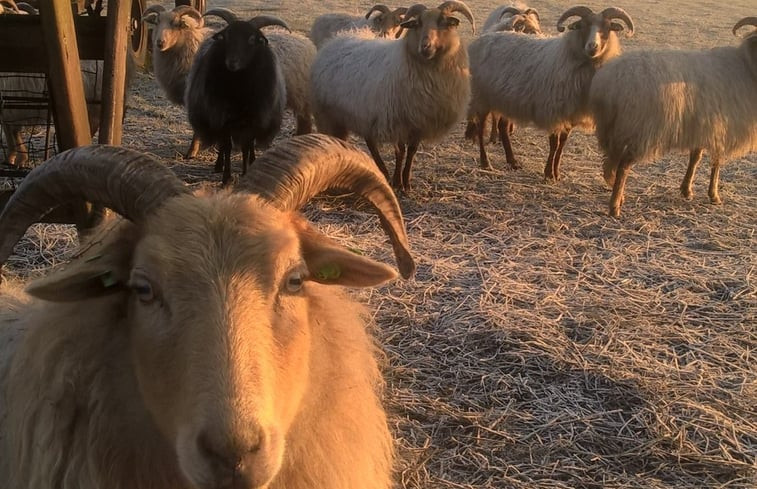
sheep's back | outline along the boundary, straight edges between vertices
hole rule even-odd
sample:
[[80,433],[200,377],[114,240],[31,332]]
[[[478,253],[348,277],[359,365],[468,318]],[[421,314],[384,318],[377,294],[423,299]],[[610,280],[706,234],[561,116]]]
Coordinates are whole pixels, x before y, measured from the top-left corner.
[[316,54],[316,49],[313,43],[303,35],[295,33],[287,33],[279,30],[265,34],[270,42],[270,46],[277,58],[286,87],[286,105],[297,114],[310,114],[310,73]]
[[502,32],[484,34],[470,44],[469,48],[472,96],[472,109],[480,113],[486,113],[493,110],[524,124],[530,123],[541,129],[552,132],[568,127],[587,124],[590,119],[587,106],[588,91],[595,68],[589,63],[577,63],[568,51],[566,44],[559,37],[542,39],[519,33]]
[[740,49],[728,47],[705,51],[666,51],[629,53],[612,61],[596,73],[591,90],[591,106],[596,118],[598,141],[611,159],[629,155],[635,162],[652,159],[670,150],[706,149],[713,155],[725,158],[757,149],[757,77],[749,69]]
[[347,31],[369,27],[370,25],[368,20],[360,17],[342,13],[329,13],[320,16],[315,19],[312,27],[310,37],[315,46],[319,48],[328,40],[335,36],[338,32]]
[[319,52],[313,66],[311,85],[316,123],[320,130],[328,132],[337,128],[343,128],[364,138],[371,138],[379,142],[406,142],[412,138],[435,139],[442,137],[463,116],[470,97],[469,77],[466,53],[461,49],[457,56],[445,58],[446,65],[417,64],[408,58],[402,41],[378,39],[366,40],[351,36],[339,36],[327,43]]

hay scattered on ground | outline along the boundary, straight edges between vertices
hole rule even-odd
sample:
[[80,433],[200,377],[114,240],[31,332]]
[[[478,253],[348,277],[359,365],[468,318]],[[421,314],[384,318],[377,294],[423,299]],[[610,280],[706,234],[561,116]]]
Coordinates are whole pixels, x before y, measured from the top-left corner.
[[[374,314],[377,339],[386,353],[386,402],[398,447],[397,484],[404,489],[513,488],[752,488],[757,486],[757,292],[755,283],[757,208],[757,154],[728,163],[721,175],[722,207],[706,203],[706,161],[696,183],[694,200],[685,202],[677,191],[687,163],[684,155],[670,155],[657,163],[637,167],[629,182],[621,220],[606,217],[608,194],[600,175],[600,155],[591,135],[572,135],[564,159],[565,180],[545,185],[541,179],[546,139],[538,132],[517,127],[513,141],[525,168],[519,171],[477,170],[477,149],[462,140],[462,125],[437,145],[426,144],[417,156],[413,193],[401,199],[418,268],[416,279],[358,293]],[[219,178],[210,172],[214,155],[206,151],[194,163],[179,159],[191,136],[180,109],[167,104],[148,76],[139,76],[126,123],[125,145],[153,152],[192,185]],[[332,198],[318,198],[305,212],[324,232],[372,257],[392,262],[391,251],[368,207],[351,208]],[[8,268],[24,276],[64,259],[76,237],[72,228],[39,225],[20,245]],[[501,148],[488,146],[494,166],[503,167]]]

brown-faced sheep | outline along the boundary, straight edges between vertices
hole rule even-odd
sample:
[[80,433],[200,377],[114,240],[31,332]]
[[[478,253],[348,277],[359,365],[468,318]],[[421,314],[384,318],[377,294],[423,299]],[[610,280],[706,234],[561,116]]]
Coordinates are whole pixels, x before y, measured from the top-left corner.
[[380,397],[381,380],[370,336],[366,333],[364,310],[342,294],[339,286],[362,287],[379,285],[397,276],[392,268],[345,249],[316,230],[296,210],[318,192],[334,186],[357,193],[375,206],[394,246],[402,274],[408,278],[414,272],[398,202],[368,155],[324,135],[298,136],[260,156],[239,193],[191,194],[175,175],[153,158],[127,149],[102,146],[70,149],[37,168],[25,179],[0,217],[0,263],[5,260],[26,228],[54,205],[73,199],[101,202],[126,219],[110,222],[79,251],[70,264],[27,286],[27,294],[6,285],[0,295],[0,478],[4,489],[91,489],[109,487],[136,489],[197,489],[390,488],[393,447]]
[[[633,31],[633,24],[629,15],[621,9],[612,7],[597,13],[585,6],[574,6],[565,11],[557,22],[558,31],[564,32],[567,19],[579,18],[567,26],[568,32],[556,37],[542,38],[509,32],[484,34],[471,43],[469,50],[471,69],[471,113],[480,120],[486,114],[493,111],[503,115],[499,122],[500,136],[508,165],[512,168],[519,168],[506,128],[509,120],[533,125],[548,132],[550,148],[544,171],[545,180],[560,179],[559,168],[561,155],[569,134],[573,127],[592,124],[588,103],[588,94],[592,78],[599,67],[620,53],[620,43],[616,33],[625,29],[616,19],[627,25],[629,36]],[[482,136],[479,138],[480,164],[482,168],[491,168]],[[479,137],[483,130],[479,126]]]

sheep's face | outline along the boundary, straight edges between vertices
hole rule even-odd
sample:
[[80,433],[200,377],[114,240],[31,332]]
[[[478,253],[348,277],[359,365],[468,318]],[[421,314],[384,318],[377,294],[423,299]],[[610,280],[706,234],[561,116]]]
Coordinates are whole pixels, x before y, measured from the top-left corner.
[[357,286],[374,286],[396,277],[394,269],[341,248],[309,226],[298,214],[282,212],[254,196],[224,193],[203,197],[184,195],[170,200],[138,226],[127,224],[106,235],[95,255],[73,262],[68,267],[29,286],[29,294],[51,301],[76,301],[119,292],[124,294],[135,374],[143,404],[166,441],[174,447],[180,471],[191,485],[199,489],[250,489],[264,486],[276,477],[285,453],[287,433],[303,407],[309,383],[311,338],[327,333],[310,319],[309,307],[315,283]]
[[153,33],[153,48],[154,52],[164,52],[169,50],[181,42],[186,38],[189,31],[194,31],[202,28],[204,24],[202,19],[190,14],[177,15],[175,12],[152,12],[143,18],[144,22],[155,25]]
[[617,37],[616,33],[624,30],[623,25],[599,14],[595,14],[590,17],[585,17],[578,20],[569,25],[568,29],[572,31],[578,31],[583,47],[584,52],[588,58],[593,60],[602,58],[612,43],[617,41]]
[[240,21],[236,21],[231,23],[224,29],[213,36],[213,39],[221,46],[225,53],[225,65],[228,70],[232,72],[238,72],[253,64],[256,58],[265,52],[270,52],[267,38],[256,28],[247,22]]
[[496,26],[495,31],[507,31],[520,32],[526,34],[534,34],[538,35],[541,34],[540,25],[538,19],[530,15],[521,14],[517,14],[508,18]]
[[371,18],[372,26],[372,30],[380,37],[385,37],[392,38],[396,37],[400,34],[402,29],[400,25],[403,21],[405,9],[396,9],[395,11],[381,12]]
[[456,17],[445,15],[437,9],[430,9],[422,12],[418,15],[404,21],[400,26],[408,31],[406,37],[408,45],[414,54],[426,60],[432,60],[439,55],[443,55],[445,52],[458,50],[460,46],[460,40],[456,30],[460,22]]

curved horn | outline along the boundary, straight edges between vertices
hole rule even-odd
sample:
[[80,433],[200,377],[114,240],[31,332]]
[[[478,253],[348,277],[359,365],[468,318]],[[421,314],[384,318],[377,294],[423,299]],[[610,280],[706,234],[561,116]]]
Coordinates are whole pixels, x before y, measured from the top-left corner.
[[406,11],[405,15],[404,20],[408,20],[412,18],[417,17],[424,11],[428,8],[422,4],[414,4]]
[[627,35],[630,37],[634,32],[634,27],[633,22],[630,17],[623,9],[615,7],[610,7],[603,10],[600,15],[609,20],[616,19],[620,19],[626,24],[628,28]]
[[25,13],[30,15],[34,15],[38,14],[37,10],[30,4],[25,2],[20,2],[16,4],[19,11],[20,12],[25,12]]
[[218,7],[209,10],[204,13],[203,17],[211,16],[215,16],[220,18],[224,20],[227,24],[236,21],[240,20],[236,13],[231,10],[226,8]]
[[410,250],[399,204],[391,189],[371,158],[363,152],[339,139],[321,134],[309,134],[292,138],[279,144],[266,152],[257,159],[247,175],[241,181],[243,189],[256,193],[282,210],[297,210],[314,196],[328,189],[337,188],[354,192],[372,204],[378,213],[382,227],[390,239],[401,275],[406,279],[414,275],[415,265]]
[[201,26],[204,21],[202,13],[193,7],[185,5],[178,5],[171,11],[179,17],[187,15],[195,19]]
[[397,7],[393,12],[393,14],[401,16],[406,14],[408,10],[406,7]]
[[749,25],[757,27],[757,17],[745,17],[736,23],[732,29],[732,33],[736,36],[736,32],[743,26]]
[[142,12],[142,16],[143,18],[147,15],[152,13],[156,13],[159,14],[166,11],[166,10],[162,5],[158,4],[149,7]]
[[371,14],[376,11],[377,11],[383,14],[387,14],[390,13],[390,9],[385,5],[381,4],[376,4],[369,10],[365,16],[366,19],[370,18]]
[[140,222],[169,198],[189,192],[176,175],[153,157],[131,150],[119,147],[94,145],[64,151],[34,169],[25,177],[0,214],[0,264],[4,263],[13,250],[14,246],[31,224],[38,221],[53,209],[67,203],[83,200],[99,203],[135,222]]
[[290,32],[292,31],[287,24],[282,20],[278,17],[266,15],[259,15],[249,20],[250,24],[259,29],[268,26],[280,26]]
[[524,15],[532,15],[538,20],[536,21],[540,21],[540,17],[538,12],[536,9],[532,8],[529,8],[525,10]]
[[19,13],[19,9],[17,5],[14,0],[0,0],[0,5],[4,5],[9,9],[16,13]]
[[472,26],[472,31],[475,35],[475,24],[473,15],[471,11],[467,5],[461,1],[450,0],[446,1],[439,5],[438,9],[446,15],[448,15],[454,12],[459,12],[465,16],[468,19]]
[[565,11],[560,17],[557,23],[557,28],[558,32],[564,32],[565,28],[563,24],[567,19],[574,16],[578,16],[584,18],[592,16],[594,13],[589,7],[583,6],[574,6]]
[[521,10],[517,8],[512,6],[507,6],[509,7],[504,8],[501,13],[498,20],[502,20],[503,17],[507,14],[516,15],[521,14]]

